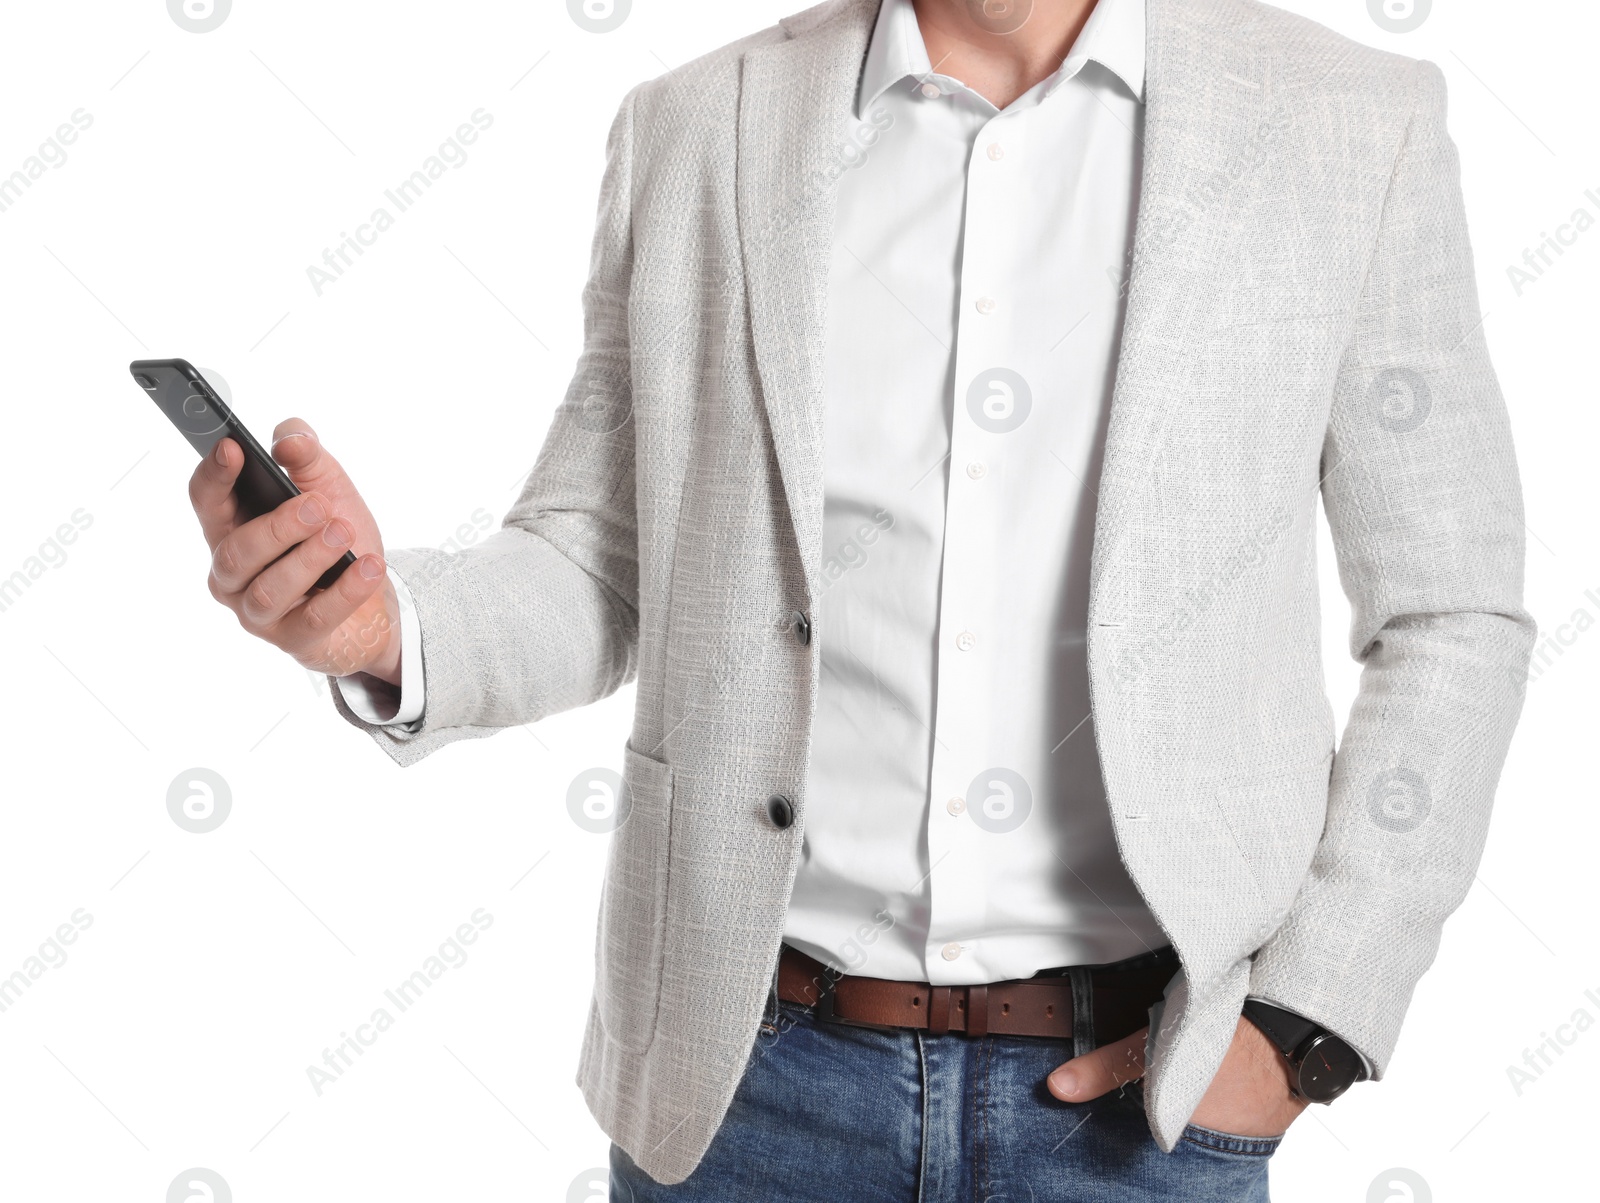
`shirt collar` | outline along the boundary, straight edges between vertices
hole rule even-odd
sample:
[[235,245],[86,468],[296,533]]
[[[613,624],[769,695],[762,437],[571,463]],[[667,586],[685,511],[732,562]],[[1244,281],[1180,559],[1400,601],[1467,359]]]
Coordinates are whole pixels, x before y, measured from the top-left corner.
[[[1062,65],[1049,80],[1044,93],[1048,96],[1077,74],[1087,62],[1094,61],[1117,75],[1139,101],[1144,99],[1146,25],[1145,0],[1099,0]],[[883,0],[864,65],[857,109],[860,118],[884,91],[908,76],[926,80],[933,72],[911,0]]]

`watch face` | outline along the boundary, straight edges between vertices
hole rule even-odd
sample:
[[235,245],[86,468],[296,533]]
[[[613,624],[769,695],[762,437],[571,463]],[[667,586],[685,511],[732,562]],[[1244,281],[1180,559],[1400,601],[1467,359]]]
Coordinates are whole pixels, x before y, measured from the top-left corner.
[[1298,1071],[1298,1088],[1303,1097],[1313,1102],[1331,1102],[1364,1076],[1365,1070],[1359,1055],[1339,1037],[1325,1033],[1315,1038],[1306,1049]]

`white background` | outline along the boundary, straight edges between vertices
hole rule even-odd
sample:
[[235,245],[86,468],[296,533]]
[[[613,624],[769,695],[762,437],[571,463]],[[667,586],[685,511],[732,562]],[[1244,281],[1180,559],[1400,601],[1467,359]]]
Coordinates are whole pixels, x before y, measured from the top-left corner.
[[[77,510],[92,523],[0,616],[6,802],[0,838],[0,978],[20,968],[79,907],[93,922],[0,1016],[0,1198],[161,1202],[179,1170],[208,1166],[246,1200],[559,1199],[607,1150],[573,1083],[590,979],[604,837],[584,833],[566,815],[567,785],[589,766],[619,767],[632,693],[483,742],[460,743],[405,772],[334,715],[324,684],[242,633],[204,589],[208,560],[183,491],[194,456],[127,378],[130,358],[177,355],[222,373],[243,419],[262,435],[291,413],[309,419],[366,492],[390,546],[442,545],[481,508],[500,520],[534,457],[579,350],[579,302],[608,123],[628,87],[778,18],[787,0],[641,0],[615,33],[583,31],[560,3],[240,3],[213,33],[180,30],[159,0],[7,4],[0,19],[0,177],[20,167],[79,108],[94,122],[0,217],[7,455],[0,479],[0,578],[21,569]],[[1417,997],[1389,1079],[1299,1121],[1273,1165],[1275,1199],[1360,1202],[1386,1166],[1414,1169],[1439,1201],[1592,1197],[1593,1076],[1600,1070],[1600,1030],[1587,1030],[1519,1096],[1506,1069],[1581,1008],[1600,1026],[1600,955],[1594,929],[1596,635],[1567,627],[1569,645],[1531,685],[1481,872]],[[1519,297],[1506,269],[1581,206],[1600,219],[1592,58],[1600,27],[1593,4],[1440,0],[1420,30],[1399,36],[1378,28],[1361,0],[1293,0],[1288,6],[1363,41],[1437,62],[1448,75],[1490,343],[1511,408],[1528,501],[1528,604],[1547,633],[1600,605],[1592,515],[1600,228],[1586,234]],[[305,271],[480,107],[495,120],[454,168],[319,297]],[[479,907],[494,917],[476,945],[319,1098],[306,1073]],[[168,784],[196,765],[221,773],[233,794],[228,821],[207,836],[182,831],[166,813]],[[1343,642],[1347,613],[1324,545],[1325,643],[1336,713],[1346,712],[1356,679]]]

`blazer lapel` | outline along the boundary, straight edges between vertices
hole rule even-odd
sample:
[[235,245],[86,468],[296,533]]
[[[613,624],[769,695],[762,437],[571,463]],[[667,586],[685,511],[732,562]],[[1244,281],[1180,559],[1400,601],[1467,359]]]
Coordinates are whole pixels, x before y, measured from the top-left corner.
[[820,560],[823,501],[823,361],[828,279],[838,178],[845,168],[844,147],[859,77],[880,0],[835,0],[781,22],[789,38],[750,50],[743,64],[738,127],[737,204],[756,363],[780,471],[809,589]]
[[1112,569],[1120,545],[1130,533],[1140,501],[1156,483],[1165,418],[1182,402],[1196,347],[1213,332],[1215,319],[1207,300],[1215,294],[1216,272],[1226,267],[1213,252],[1227,244],[1228,224],[1240,218],[1236,193],[1283,138],[1268,61],[1251,35],[1255,16],[1236,0],[1147,0],[1146,97],[1142,176],[1126,311],[1098,502],[1091,577],[1090,632],[1150,603],[1128,592],[1134,582]]
[[[1129,598],[1107,592],[1107,570],[1143,496],[1153,484],[1165,417],[1181,399],[1194,345],[1211,332],[1207,284],[1212,258],[1194,250],[1216,247],[1238,211],[1228,200],[1281,137],[1286,105],[1254,33],[1255,15],[1237,0],[1148,0],[1144,160],[1127,306],[1098,504],[1091,585],[1090,620],[1116,618]],[[782,22],[787,39],[753,48],[744,60],[739,109],[737,203],[756,364],[788,506],[809,585],[820,557],[823,498],[823,346],[835,205],[857,85],[880,0],[833,0]]]

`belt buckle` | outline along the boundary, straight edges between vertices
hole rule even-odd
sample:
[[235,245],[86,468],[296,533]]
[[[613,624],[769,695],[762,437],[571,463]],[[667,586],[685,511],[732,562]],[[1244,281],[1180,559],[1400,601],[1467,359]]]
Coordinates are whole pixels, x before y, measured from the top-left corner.
[[818,996],[817,1001],[812,1010],[814,1018],[819,1022],[831,1024],[842,1024],[846,1022],[837,1018],[834,1006],[834,996],[838,980],[825,971],[821,976],[822,980],[817,986]]
[[838,979],[824,973],[825,984],[818,984],[818,1000],[811,1010],[815,1021],[837,1026],[846,1026],[862,1029],[892,1033],[908,1030],[900,1027],[868,1023],[837,1016],[834,1000]]

